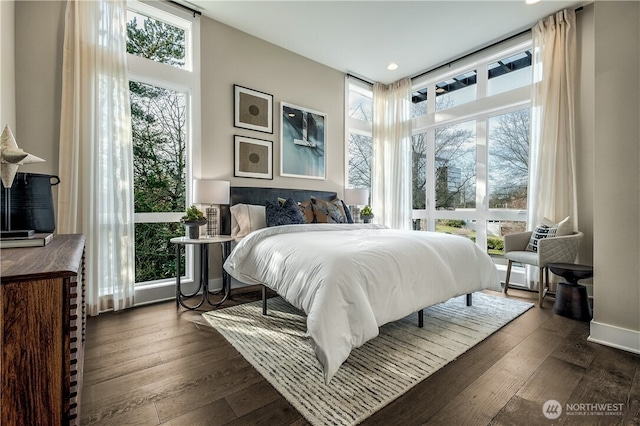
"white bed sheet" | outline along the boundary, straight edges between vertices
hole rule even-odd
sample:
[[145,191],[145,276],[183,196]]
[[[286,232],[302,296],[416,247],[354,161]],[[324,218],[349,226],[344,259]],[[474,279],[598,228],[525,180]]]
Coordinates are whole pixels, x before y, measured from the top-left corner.
[[467,238],[434,232],[393,230],[376,224],[305,224],[265,228],[253,232],[240,241],[223,265],[231,276],[245,283],[263,284],[274,290],[287,301],[307,314],[307,331],[312,340],[315,353],[322,366],[325,382],[328,383],[352,350],[378,335],[378,326],[397,320],[421,309],[457,296],[488,288],[500,290],[496,267],[488,255]]

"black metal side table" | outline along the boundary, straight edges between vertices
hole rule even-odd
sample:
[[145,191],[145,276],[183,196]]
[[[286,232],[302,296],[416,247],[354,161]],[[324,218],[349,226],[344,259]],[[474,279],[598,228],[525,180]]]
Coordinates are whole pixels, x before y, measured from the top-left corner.
[[549,271],[566,279],[568,282],[559,283],[556,292],[555,301],[553,309],[553,313],[574,319],[585,321],[590,321],[592,318],[592,312],[589,304],[587,291],[585,286],[577,283],[579,280],[593,277],[593,266],[565,263],[553,263],[548,265]]
[[[191,239],[187,237],[179,237],[173,238],[169,241],[176,245],[176,307],[181,306],[187,309],[196,309],[203,305],[205,302],[212,306],[218,306],[225,302],[231,295],[231,281],[230,277],[223,268],[223,284],[222,289],[214,292],[209,290],[208,262],[209,256],[209,245],[217,243],[222,245],[222,263],[224,263],[230,252],[232,238],[227,235],[222,235],[215,237],[201,237],[197,239]],[[192,294],[183,294],[181,288],[180,254],[181,246],[185,246],[189,244],[200,246],[200,283],[197,289]],[[197,304],[190,306],[185,303],[186,300],[196,297],[201,292],[201,297]],[[210,296],[222,294],[222,298],[216,302],[211,301]]]

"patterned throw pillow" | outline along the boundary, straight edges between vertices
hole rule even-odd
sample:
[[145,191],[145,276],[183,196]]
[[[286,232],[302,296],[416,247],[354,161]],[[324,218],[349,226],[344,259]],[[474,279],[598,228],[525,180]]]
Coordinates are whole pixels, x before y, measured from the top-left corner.
[[289,198],[281,205],[278,203],[274,204],[267,200],[265,204],[266,222],[268,227],[292,224],[303,224],[304,220],[300,211],[296,203],[293,199]]
[[342,200],[336,197],[329,202],[334,205],[337,209],[339,213],[340,217],[336,218],[337,222],[340,223],[352,223],[354,222],[349,222],[349,218],[350,214],[348,216],[346,212],[348,209],[344,204]]
[[351,223],[350,224],[354,223],[354,220],[350,210],[343,200],[340,200],[344,209],[345,215],[347,219],[347,223]]
[[530,241],[526,248],[527,251],[538,252],[538,245],[540,240],[546,238],[550,238],[555,237],[557,230],[557,225],[551,226],[541,223],[534,229],[531,236]]
[[304,221],[304,223],[314,223],[315,219],[311,199],[305,201],[297,204],[300,211],[302,214]]
[[319,199],[312,197],[311,202],[315,219],[315,223],[345,223],[343,222],[339,222],[340,218],[344,218],[339,211],[336,206],[329,202]]

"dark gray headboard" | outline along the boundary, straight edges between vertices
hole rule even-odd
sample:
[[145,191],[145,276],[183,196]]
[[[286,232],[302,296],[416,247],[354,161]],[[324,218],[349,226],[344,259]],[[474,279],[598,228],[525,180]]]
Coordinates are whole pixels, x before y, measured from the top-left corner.
[[[240,204],[239,203],[259,205],[264,205],[267,200],[276,203],[278,198],[292,198],[299,203],[306,200],[313,196],[317,198],[329,201],[333,199],[337,196],[336,192],[316,190],[308,190],[277,188],[243,187],[230,187],[230,205]],[[228,235],[231,233],[231,219],[229,206],[220,206],[221,220],[221,234]]]

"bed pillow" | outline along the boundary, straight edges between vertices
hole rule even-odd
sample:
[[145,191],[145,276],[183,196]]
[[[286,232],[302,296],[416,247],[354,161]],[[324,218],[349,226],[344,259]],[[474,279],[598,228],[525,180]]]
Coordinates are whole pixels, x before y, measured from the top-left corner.
[[570,216],[567,216],[566,218],[561,221],[557,224],[557,229],[556,236],[564,236],[573,234],[573,225]]
[[337,218],[338,223],[353,223],[352,218],[350,222],[350,214],[351,213],[347,214],[348,209],[345,205],[342,200],[336,197],[329,202],[334,205],[338,210],[340,214],[340,218]]
[[344,221],[344,216],[340,213],[336,206],[331,203],[327,201],[312,197],[311,199],[312,203],[311,203],[314,215],[315,223],[345,223],[339,221],[341,217]]
[[315,218],[311,199],[305,201],[304,202],[298,203],[298,207],[303,217],[304,221],[304,223],[313,223],[315,222]]
[[350,211],[350,210],[346,204],[343,200],[340,200],[344,209],[345,214],[347,221],[347,223],[353,224],[354,222],[353,217]]
[[232,222],[231,233],[231,237],[235,239],[240,239],[247,235],[251,232],[266,227],[266,215],[264,206],[244,204],[237,204],[230,207]]
[[267,227],[294,224],[304,224],[304,219],[295,201],[291,198],[289,198],[281,205],[278,203],[274,204],[267,200],[265,204],[266,220]]
[[545,238],[550,238],[555,237],[558,227],[555,225],[550,226],[545,223],[540,223],[532,232],[532,234],[529,243],[526,248],[527,251],[538,252],[538,247],[539,241]]

